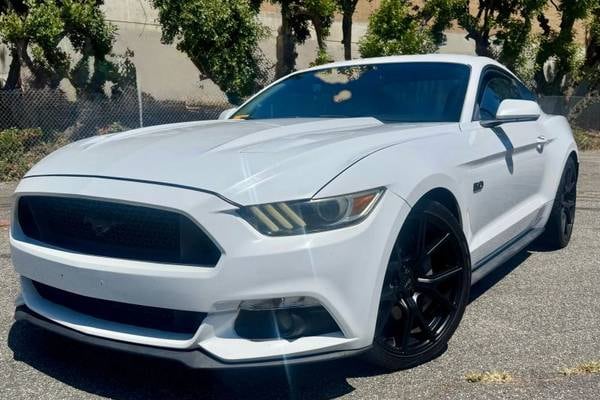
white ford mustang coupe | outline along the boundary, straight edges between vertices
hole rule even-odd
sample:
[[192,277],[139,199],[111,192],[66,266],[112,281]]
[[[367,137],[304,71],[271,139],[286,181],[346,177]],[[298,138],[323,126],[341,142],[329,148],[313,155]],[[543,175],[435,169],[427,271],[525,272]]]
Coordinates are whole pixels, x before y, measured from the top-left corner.
[[531,92],[506,68],[487,58],[451,55],[426,55],[360,60],[331,64],[293,73],[264,89],[240,107],[223,113],[220,120],[163,125],[86,139],[59,149],[31,169],[17,187],[10,236],[13,264],[21,279],[22,293],[17,300],[15,317],[68,337],[100,346],[175,360],[194,368],[222,368],[297,364],[361,354],[387,369],[409,368],[443,353],[465,310],[471,285],[538,237],[549,248],[562,248],[569,242],[574,222],[578,165],[577,148],[565,117],[543,114]]

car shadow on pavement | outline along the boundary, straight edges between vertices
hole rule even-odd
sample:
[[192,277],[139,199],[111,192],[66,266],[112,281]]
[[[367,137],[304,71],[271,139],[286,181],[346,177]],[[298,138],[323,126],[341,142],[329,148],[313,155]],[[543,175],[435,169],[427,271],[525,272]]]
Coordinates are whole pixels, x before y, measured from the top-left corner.
[[536,240],[530,244],[503,264],[495,269],[474,285],[471,287],[469,303],[474,301],[498,283],[529,258],[533,254],[539,252],[551,252],[556,251],[556,249],[549,247],[539,240]]
[[532,255],[530,246],[518,253],[506,262],[495,269],[471,287],[469,304],[474,301],[498,283],[518,267]]
[[211,371],[191,370],[175,363],[97,348],[63,338],[22,321],[13,324],[9,333],[8,344],[16,361],[23,362],[51,378],[45,382],[49,387],[54,379],[79,390],[95,395],[117,399],[254,399],[290,398],[331,399],[354,391],[354,387],[348,383],[348,378],[381,375],[387,372],[357,360],[351,359],[290,368],[270,368],[223,371]]

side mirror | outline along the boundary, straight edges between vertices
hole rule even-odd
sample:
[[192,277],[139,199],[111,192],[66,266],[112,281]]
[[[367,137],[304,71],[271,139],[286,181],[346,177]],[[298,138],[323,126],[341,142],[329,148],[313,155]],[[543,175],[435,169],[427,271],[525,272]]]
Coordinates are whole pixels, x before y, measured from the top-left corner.
[[534,121],[538,119],[542,112],[537,102],[529,100],[524,100],[508,99],[501,102],[496,113],[496,118],[491,120],[481,121],[481,125],[485,127],[491,127],[498,126],[504,123]]
[[221,120],[229,119],[235,112],[238,109],[236,108],[230,108],[221,112],[218,119]]

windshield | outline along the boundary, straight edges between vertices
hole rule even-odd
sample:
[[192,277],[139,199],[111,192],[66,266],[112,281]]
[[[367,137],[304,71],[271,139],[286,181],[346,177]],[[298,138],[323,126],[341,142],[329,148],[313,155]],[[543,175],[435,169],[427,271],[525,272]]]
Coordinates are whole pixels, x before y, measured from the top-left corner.
[[294,75],[274,85],[253,99],[237,111],[232,118],[237,119],[314,118],[373,117],[385,122],[459,122],[470,70],[467,65],[450,63],[432,62],[402,62],[340,67],[305,72]]

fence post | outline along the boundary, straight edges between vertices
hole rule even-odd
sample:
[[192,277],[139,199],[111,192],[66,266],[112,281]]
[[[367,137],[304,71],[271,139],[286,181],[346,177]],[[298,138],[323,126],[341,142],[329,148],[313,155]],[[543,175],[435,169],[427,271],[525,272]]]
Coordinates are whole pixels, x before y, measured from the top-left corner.
[[141,83],[139,75],[137,68],[136,69],[136,85],[137,95],[138,105],[139,123],[139,127],[142,128],[144,127],[143,120],[143,111],[142,96]]

